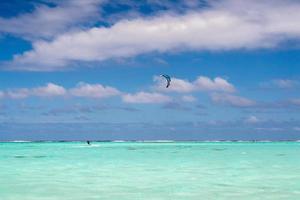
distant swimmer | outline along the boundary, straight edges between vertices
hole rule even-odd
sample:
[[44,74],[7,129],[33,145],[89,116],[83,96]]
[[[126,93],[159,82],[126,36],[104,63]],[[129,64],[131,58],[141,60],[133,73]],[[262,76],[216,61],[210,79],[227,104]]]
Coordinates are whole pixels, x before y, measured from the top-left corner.
[[88,145],[91,145],[91,142],[90,141],[86,141]]

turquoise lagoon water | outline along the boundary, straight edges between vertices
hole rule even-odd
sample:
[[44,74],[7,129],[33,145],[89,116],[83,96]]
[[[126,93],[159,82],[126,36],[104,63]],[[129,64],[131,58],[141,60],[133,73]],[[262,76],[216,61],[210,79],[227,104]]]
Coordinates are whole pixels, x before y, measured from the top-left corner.
[[119,200],[182,200],[251,199],[289,199],[293,200],[300,199],[300,143],[294,142],[255,143],[247,142],[240,143],[236,142],[207,142],[149,143],[127,142],[123,143],[109,142],[93,143],[90,147],[84,143],[76,142],[58,143],[51,142],[47,143],[0,143],[0,200]]

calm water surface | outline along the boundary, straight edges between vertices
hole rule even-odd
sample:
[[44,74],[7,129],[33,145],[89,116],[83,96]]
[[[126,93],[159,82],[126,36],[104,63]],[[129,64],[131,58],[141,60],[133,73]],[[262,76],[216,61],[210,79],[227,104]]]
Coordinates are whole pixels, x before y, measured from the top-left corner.
[[296,142],[252,143],[211,142],[163,143],[115,143],[111,142],[105,143],[94,143],[90,146],[80,142],[58,143],[0,143],[0,200],[118,200],[185,200],[248,199],[268,199],[273,200],[280,199],[300,199],[300,143]]

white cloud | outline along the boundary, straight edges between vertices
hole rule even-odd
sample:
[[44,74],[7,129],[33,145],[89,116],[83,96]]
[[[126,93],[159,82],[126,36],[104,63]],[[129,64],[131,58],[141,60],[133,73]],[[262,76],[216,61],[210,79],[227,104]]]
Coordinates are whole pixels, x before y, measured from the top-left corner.
[[300,98],[297,99],[296,97],[295,99],[291,99],[290,102],[291,103],[294,105],[298,105],[297,106],[299,105],[300,107]]
[[263,88],[272,89],[273,88],[288,89],[299,88],[300,84],[300,82],[298,80],[288,79],[275,79],[267,82],[263,82],[259,85]]
[[297,82],[292,80],[286,79],[278,79],[273,81],[275,85],[279,87],[280,88],[292,88],[296,83]]
[[300,131],[300,127],[294,127],[293,130],[298,131]]
[[194,96],[190,95],[184,95],[183,97],[182,95],[182,99],[181,97],[182,101],[189,102],[195,102],[197,100]]
[[263,131],[283,131],[284,129],[283,128],[275,127],[260,127],[256,128],[256,130]]
[[154,79],[155,85],[156,86],[154,86],[156,90],[162,91],[167,92],[165,91],[183,92],[191,92],[195,90],[195,87],[192,82],[191,84],[189,81],[176,78],[172,77],[171,80],[171,84],[168,89],[167,87],[166,89],[166,80],[162,77],[158,76],[154,76],[153,81]]
[[5,95],[3,96],[13,99],[20,99],[27,98],[30,94],[30,90],[26,88],[23,88],[19,89],[15,89],[9,90],[3,94]]
[[5,96],[4,92],[0,91],[0,99],[4,97]]
[[57,70],[71,66],[70,63],[76,61],[101,61],[114,58],[125,58],[152,52],[163,52],[193,50],[224,50],[239,49],[272,48],[276,46],[287,39],[298,39],[300,36],[300,27],[299,22],[295,19],[300,19],[300,3],[296,1],[261,1],[255,0],[244,2],[229,0],[217,1],[206,9],[202,9],[197,12],[191,11],[183,15],[168,13],[152,17],[144,18],[138,18],[131,20],[122,20],[109,27],[95,27],[88,30],[62,34],[51,41],[38,41],[33,43],[33,50],[28,51],[21,55],[16,55],[10,66],[12,68],[32,70]]
[[129,103],[163,103],[170,102],[172,99],[168,96],[158,93],[157,93],[140,92],[133,94],[126,94],[122,96],[123,101]]
[[199,76],[195,81],[191,82],[187,81],[189,80],[184,80],[176,78],[172,78],[170,87],[169,88],[165,88],[166,83],[165,82],[164,78],[157,76],[154,77],[155,87],[157,90],[166,92],[169,91],[185,93],[196,91],[219,91],[230,92],[234,92],[235,90],[234,86],[226,80],[220,77],[216,77],[215,79],[211,79],[207,77],[203,76]]
[[251,124],[255,124],[259,122],[260,120],[255,116],[250,116],[244,121],[247,123]]
[[55,96],[62,96],[66,94],[66,91],[64,87],[51,83],[48,83],[46,86],[42,87],[33,88],[31,92],[34,96],[48,97]]
[[51,38],[68,30],[72,29],[74,25],[78,25],[89,20],[94,19],[99,17],[98,12],[98,6],[101,0],[88,0],[82,1],[76,0],[74,1],[57,1],[58,5],[52,7],[48,6],[39,4],[32,13],[28,13],[22,14],[18,16],[10,18],[4,18],[0,17],[0,32],[4,32],[21,36],[27,39],[46,38]]
[[222,78],[218,77],[217,77],[213,80],[212,80],[207,77],[201,76],[199,77],[198,77],[194,84],[199,90],[217,91],[234,92],[235,90],[234,86],[232,84],[228,83],[228,81]]
[[225,105],[229,105],[237,107],[248,107],[256,105],[256,102],[252,100],[242,97],[228,94],[222,93],[215,93],[211,95],[211,98],[214,103],[225,104]]
[[32,96],[43,97],[66,96],[75,97],[98,98],[104,98],[119,95],[122,93],[120,91],[112,87],[106,86],[104,86],[100,84],[89,84],[81,82],[79,83],[78,83],[76,87],[70,89],[66,89],[63,87],[59,85],[57,85],[53,83],[48,83],[46,86],[31,88],[9,89],[0,93],[0,97],[2,96],[3,98],[20,99],[27,98]]
[[30,96],[50,97],[57,96],[62,96],[66,94],[66,89],[61,86],[51,83],[49,83],[45,86],[33,88],[30,88],[10,89],[4,92],[4,97],[10,98],[13,99],[21,99],[26,98]]
[[104,98],[113,96],[120,95],[121,93],[120,91],[115,88],[108,86],[104,86],[100,84],[89,84],[85,83],[81,82],[83,83],[79,83],[76,87],[69,90],[70,95],[80,97],[100,98]]

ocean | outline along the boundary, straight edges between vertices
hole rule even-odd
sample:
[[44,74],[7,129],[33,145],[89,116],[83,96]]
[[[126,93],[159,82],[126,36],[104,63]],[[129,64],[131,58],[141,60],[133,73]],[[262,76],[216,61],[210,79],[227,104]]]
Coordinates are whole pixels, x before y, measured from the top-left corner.
[[7,200],[198,200],[249,199],[277,200],[288,199],[295,200],[300,199],[300,142],[93,142],[90,146],[83,142],[1,142],[0,147],[0,200]]

